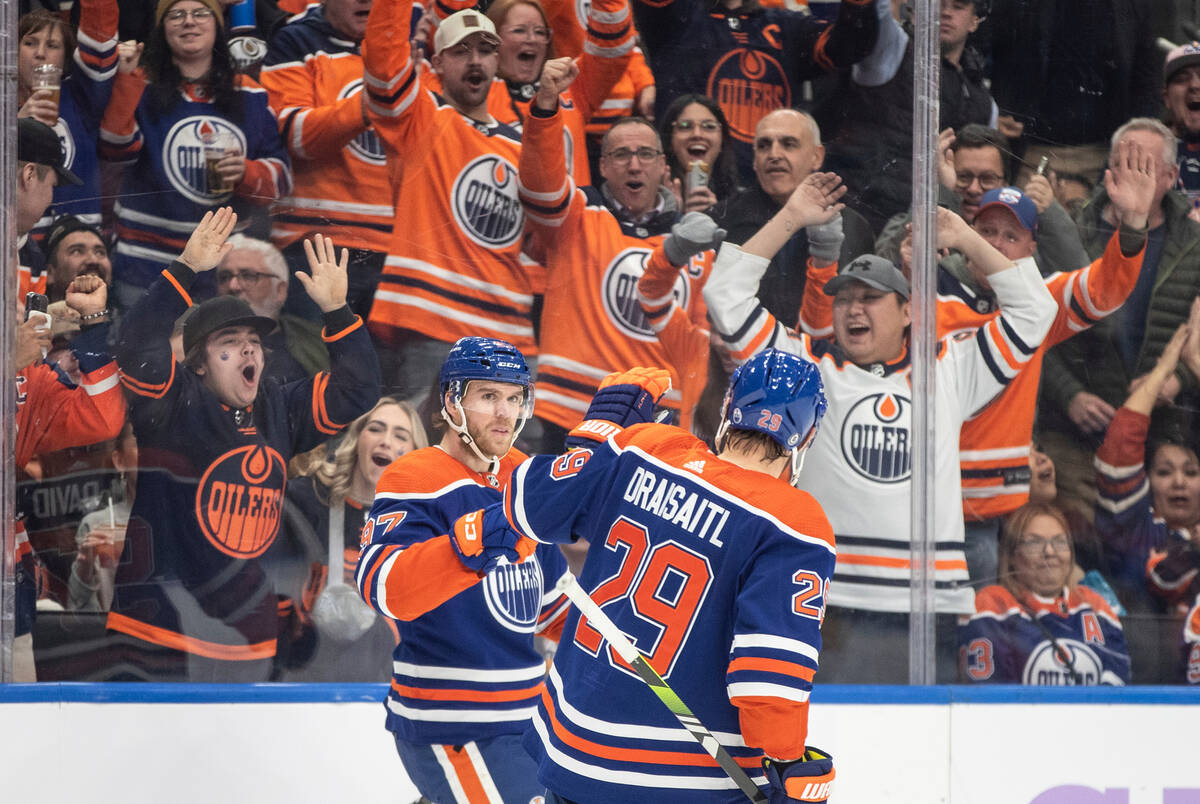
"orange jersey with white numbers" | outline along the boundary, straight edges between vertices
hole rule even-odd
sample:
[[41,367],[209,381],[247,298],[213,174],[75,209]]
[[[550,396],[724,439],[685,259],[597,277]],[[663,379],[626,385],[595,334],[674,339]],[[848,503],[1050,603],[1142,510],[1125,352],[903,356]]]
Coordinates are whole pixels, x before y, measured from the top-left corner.
[[[1144,248],[1131,258],[1122,255],[1118,236],[1115,232],[1102,256],[1091,265],[1075,271],[1054,274],[1044,280],[1059,309],[1045,339],[1003,391],[977,415],[964,421],[960,434],[960,456],[964,518],[968,521],[980,521],[1008,514],[1028,501],[1030,474],[1028,462],[1043,357],[1047,349],[1088,328],[1120,307],[1135,285],[1142,264]],[[973,294],[944,271],[940,272],[937,317],[937,337],[972,331],[1000,316],[994,304]],[[820,291],[834,272],[828,270],[811,272],[800,323],[805,332],[818,336],[832,331],[832,300]]]
[[529,357],[536,353],[531,316],[533,296],[529,279],[520,261],[525,218],[517,195],[516,167],[520,150],[520,135],[508,126],[480,124],[465,117],[442,98],[425,89],[408,45],[411,0],[374,4],[363,44],[369,115],[387,152],[396,214],[393,236],[370,317],[372,327],[413,330],[436,340],[449,342],[483,332],[509,341]]
[[286,24],[273,38],[260,75],[260,83],[266,89],[293,166],[293,191],[273,205],[271,238],[280,249],[301,238],[318,232],[332,236],[339,246],[385,252],[390,244],[394,211],[383,146],[365,118],[362,106],[363,60],[356,45],[336,35],[318,6],[311,6],[304,15]]
[[[577,188],[565,172],[561,114],[548,118],[531,116],[526,122],[521,168],[521,201],[525,204],[532,232],[545,244],[546,285],[541,323],[541,352],[538,369],[537,415],[568,429],[579,423],[604,375],[635,366],[657,366],[672,369],[672,390],[664,399],[664,405],[679,410],[683,378],[679,376],[639,304],[636,285],[653,250],[661,244],[669,227],[660,222],[657,231],[627,232],[614,214],[599,202],[598,194],[590,195]],[[703,321],[705,313],[700,290],[711,267],[711,251],[694,258],[678,276],[673,292],[677,302],[696,321]]]

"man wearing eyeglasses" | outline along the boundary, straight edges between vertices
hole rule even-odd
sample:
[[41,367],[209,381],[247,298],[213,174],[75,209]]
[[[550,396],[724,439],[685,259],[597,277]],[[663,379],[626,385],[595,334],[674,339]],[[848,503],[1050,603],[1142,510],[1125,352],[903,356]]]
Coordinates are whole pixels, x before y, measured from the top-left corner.
[[[569,429],[578,424],[606,374],[632,366],[667,366],[672,365],[638,300],[637,283],[655,247],[663,244],[666,258],[680,270],[671,293],[660,300],[664,309],[676,304],[703,320],[700,292],[719,230],[703,213],[690,213],[682,221],[674,195],[662,184],[669,171],[658,132],[643,118],[625,118],[613,125],[602,140],[599,170],[603,180],[598,187],[577,188],[567,175],[559,94],[568,87],[578,71],[568,58],[547,62],[523,132],[524,143],[519,164],[520,196],[535,238],[544,245],[547,276],[540,342],[538,414],[546,428],[544,451],[556,451]],[[674,390],[664,397],[663,404],[678,411],[682,397]],[[679,390],[690,378],[672,376],[672,387]]]
[[329,368],[329,356],[321,337],[320,325],[300,317],[282,313],[289,289],[289,272],[282,253],[268,242],[238,234],[230,237],[227,241],[232,247],[215,270],[218,296],[234,296],[247,302],[255,315],[274,320],[277,326],[261,338],[266,357],[263,376],[284,383],[314,375]]
[[[968,124],[955,131],[949,128],[942,131],[939,140],[939,205],[958,212],[969,223],[975,223],[984,194],[1008,185],[1007,141],[1000,131],[978,124]],[[1043,277],[1062,271],[1072,271],[1089,264],[1091,259],[1083,247],[1079,232],[1067,211],[1057,201],[1048,178],[1043,175],[1032,175],[1022,190],[1036,206],[1038,236],[1033,256]],[[912,218],[908,211],[892,216],[875,242],[875,253],[899,263],[908,261],[901,251]],[[987,295],[987,289],[977,283],[961,254],[954,252],[938,260],[941,267],[977,295]]]

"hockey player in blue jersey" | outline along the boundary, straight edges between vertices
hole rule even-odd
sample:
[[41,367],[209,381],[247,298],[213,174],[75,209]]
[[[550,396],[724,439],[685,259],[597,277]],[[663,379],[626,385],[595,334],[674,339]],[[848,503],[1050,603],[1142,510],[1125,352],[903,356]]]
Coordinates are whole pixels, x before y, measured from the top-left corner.
[[[587,539],[591,545],[579,582],[773,802],[825,801],[834,775],[831,756],[806,746],[807,704],[820,653],[820,625],[836,554],[832,529],[813,497],[791,486],[826,405],[818,371],[793,355],[769,350],[757,355],[733,375],[713,453],[699,440],[678,428],[649,422],[655,401],[670,385],[665,371],[638,369],[608,377],[568,443],[578,447],[563,455],[534,457],[513,472],[502,509],[486,509],[479,529],[483,554],[517,560],[511,528],[540,543]],[[525,744],[537,761],[549,802],[735,802],[746,797],[584,618],[572,610]]]
[[394,674],[386,704],[388,725],[407,773],[425,798],[439,804],[506,802],[525,804],[542,795],[535,764],[520,742],[544,685],[545,662],[533,643],[537,634],[557,639],[568,606],[555,585],[567,568],[558,546],[524,543],[530,550],[506,563],[452,538],[454,523],[501,499],[501,489],[525,455],[511,446],[533,410],[534,390],[524,356],[511,343],[488,338],[464,337],[453,346],[439,373],[443,434],[439,444],[408,453],[389,465],[377,483],[375,501],[363,532],[356,581],[363,598],[379,613],[397,620],[401,641],[394,653]]

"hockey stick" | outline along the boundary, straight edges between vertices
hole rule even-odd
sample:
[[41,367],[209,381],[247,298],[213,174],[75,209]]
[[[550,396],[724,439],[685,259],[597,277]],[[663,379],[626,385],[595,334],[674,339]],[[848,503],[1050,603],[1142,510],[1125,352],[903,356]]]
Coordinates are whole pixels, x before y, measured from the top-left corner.
[[766,802],[765,796],[742,769],[660,675],[651,667],[628,639],[579,584],[573,573],[565,573],[555,587],[565,594],[588,621],[615,650],[630,665],[670,711],[752,802]]

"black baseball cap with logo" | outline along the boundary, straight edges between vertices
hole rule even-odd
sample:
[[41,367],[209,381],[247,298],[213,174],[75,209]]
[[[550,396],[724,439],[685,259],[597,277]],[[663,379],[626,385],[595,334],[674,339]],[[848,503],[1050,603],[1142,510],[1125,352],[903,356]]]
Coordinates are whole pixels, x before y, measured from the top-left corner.
[[195,345],[202,344],[209,335],[228,327],[247,326],[256,330],[261,337],[265,337],[276,328],[276,320],[256,315],[246,301],[234,296],[220,296],[208,300],[199,305],[187,319],[183,327],[183,346],[185,355],[190,353]]
[[50,166],[57,173],[59,185],[83,185],[82,181],[65,166],[65,157],[61,141],[53,129],[43,123],[32,118],[19,118],[18,123],[18,161]]

